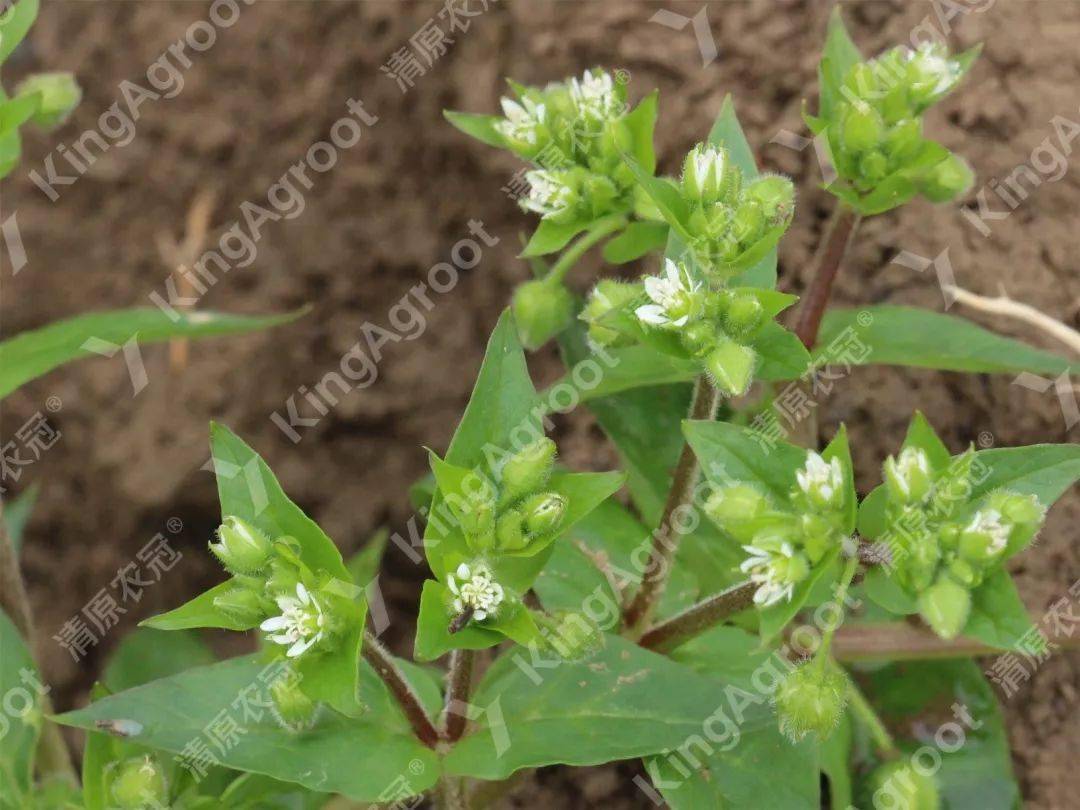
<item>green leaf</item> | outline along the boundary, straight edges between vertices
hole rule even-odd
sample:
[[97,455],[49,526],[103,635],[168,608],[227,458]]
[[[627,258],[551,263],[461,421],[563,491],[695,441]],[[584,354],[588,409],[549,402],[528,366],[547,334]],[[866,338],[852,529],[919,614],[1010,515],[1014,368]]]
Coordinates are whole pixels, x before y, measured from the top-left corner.
[[506,148],[507,144],[504,138],[494,125],[501,120],[501,116],[466,113],[449,110],[444,110],[443,114],[447,121],[460,131],[488,145],[498,148]]
[[820,798],[817,743],[809,739],[795,746],[780,733],[769,699],[785,669],[772,649],[762,649],[757,638],[738,628],[721,626],[704,633],[673,652],[673,658],[716,683],[713,706],[730,705],[736,689],[763,702],[762,707],[771,721],[741,735],[739,742],[730,750],[722,750],[724,746],[712,746],[700,730],[696,737],[688,737],[684,745],[665,755],[646,761],[646,768],[653,781],[673,810],[703,810],[707,808],[761,806],[761,796],[768,796],[768,807],[799,809],[819,806]]
[[840,88],[844,77],[851,67],[862,61],[862,56],[847,30],[842,17],[841,6],[836,6],[830,16],[825,44],[819,69],[820,117],[834,124],[833,112],[840,93]]
[[846,515],[844,529],[845,533],[849,535],[855,531],[858,500],[855,488],[853,466],[847,434],[845,425],[841,424],[840,428],[821,454],[823,459],[829,463],[834,458],[839,460],[843,471],[844,485],[844,510]]
[[[953,371],[989,373],[1016,373],[1024,371],[1057,375],[1070,369],[1070,360],[993,333],[965,319],[924,309],[887,305],[852,309],[830,309],[823,321],[814,360],[836,361],[830,354],[839,351],[829,346],[835,339],[841,345],[849,340],[854,347],[856,339],[862,345],[857,348],[860,358],[853,349],[843,361],[859,365],[899,365]],[[868,314],[870,322],[864,325]]]
[[756,288],[772,289],[776,287],[777,279],[777,251],[775,246],[758,262],[734,277],[731,281],[732,285]]
[[972,591],[972,604],[970,616],[962,632],[966,636],[977,639],[990,646],[1004,650],[1015,650],[1019,641],[1034,626],[1031,618],[1018,593],[1010,575],[1004,568],[999,568],[985,578],[982,584]]
[[988,449],[976,452],[975,464],[986,469],[986,475],[972,485],[971,499],[976,500],[998,489],[1004,489],[1021,494],[1035,495],[1045,507],[1049,507],[1080,478],[1080,444],[1040,444],[1021,447]]
[[23,541],[24,530],[29,520],[40,490],[40,484],[35,482],[17,496],[3,505],[2,520],[10,542],[16,554],[20,552]]
[[390,534],[388,528],[383,527],[374,533],[368,540],[366,544],[349,559],[346,565],[353,582],[363,587],[372,581],[378,573]]
[[828,552],[825,556],[811,571],[808,577],[796,585],[790,599],[759,609],[759,631],[763,644],[777,637],[807,603],[818,588],[825,587],[818,583],[827,583],[838,578],[840,571],[840,549],[836,548]]
[[30,653],[10,619],[0,610],[0,694],[4,699],[3,712],[0,716],[0,760],[0,797],[8,796],[27,797],[33,783],[34,754],[42,723],[39,689],[44,689]]
[[39,9],[39,0],[20,0],[12,6],[6,7],[0,15],[0,66],[4,63],[14,50],[24,38],[37,17]]
[[[83,800],[86,810],[108,810],[108,801],[105,782],[105,774],[107,766],[118,759],[117,741],[102,732],[87,731],[83,757],[81,776]],[[96,700],[108,695],[109,691],[100,684],[95,684],[91,694],[91,699]]]
[[703,475],[714,484],[725,484],[733,480],[756,484],[781,503],[786,503],[796,480],[796,472],[806,464],[807,451],[803,448],[781,441],[767,451],[763,449],[758,435],[748,428],[724,422],[684,421],[683,432],[701,464]]
[[172,631],[202,628],[213,628],[240,631],[250,630],[258,625],[258,621],[247,623],[239,621],[232,616],[221,611],[213,604],[213,599],[235,587],[231,580],[219,584],[190,600],[183,605],[165,613],[150,617],[140,622],[141,627]]
[[[515,441],[522,445],[543,435],[542,411],[529,375],[524,356],[511,315],[505,310],[489,340],[484,359],[469,402],[444,457],[446,463],[463,468],[490,468],[490,460],[515,449]],[[454,541],[446,543],[437,525],[448,521],[428,521],[425,531],[424,545],[430,567],[441,581],[458,561],[448,562],[447,556],[460,552]],[[429,511],[439,516],[446,512],[442,493],[437,490]]]
[[519,600],[507,605],[501,610],[497,618],[487,620],[483,625],[472,622],[455,634],[450,634],[448,629],[451,619],[447,606],[453,597],[443,583],[428,579],[424,584],[421,598],[414,649],[415,658],[420,661],[432,661],[455,649],[486,649],[509,639],[524,646],[535,640],[539,632],[529,611]]
[[750,181],[758,176],[758,171],[752,150],[746,138],[736,114],[732,97],[730,93],[725,96],[719,113],[709,133],[708,142],[725,148],[733,164],[741,170],[745,181]]
[[[312,732],[297,734],[281,729],[265,705],[269,680],[279,671],[248,656],[201,667],[96,701],[84,709],[61,715],[59,722],[93,731],[123,720],[131,731],[127,740],[179,755],[200,741],[211,750],[224,766],[296,783],[319,792],[340,793],[359,802],[376,802],[398,774],[405,776],[407,785],[415,795],[431,787],[439,777],[438,756],[412,736],[406,719],[394,709],[390,698],[372,702],[372,711],[360,719],[323,712]],[[205,731],[224,716],[239,726],[233,745],[214,748]],[[357,767],[357,752],[363,752],[363,767]]]
[[918,607],[916,599],[910,595],[880,566],[873,566],[867,572],[863,584],[867,596],[877,604],[894,614],[902,616],[912,615],[918,613]]
[[97,355],[85,346],[89,340],[92,346],[99,341],[119,347],[134,339],[143,344],[175,338],[199,338],[256,331],[288,323],[305,314],[306,309],[280,315],[257,317],[225,314],[203,311],[179,314],[175,322],[161,309],[144,308],[91,313],[52,323],[41,328],[19,334],[0,343],[0,397],[4,397],[21,386],[71,360]]
[[686,224],[689,212],[685,201],[672,181],[664,178],[655,177],[649,172],[645,171],[633,158],[624,155],[624,161],[631,171],[638,183],[649,197],[654,202],[668,224],[684,239],[690,239]]
[[938,436],[921,411],[916,411],[908,428],[902,447],[912,447],[923,450],[926,454],[933,470],[945,470],[951,462],[951,455],[946,446]]
[[796,335],[781,326],[775,321],[768,321],[754,338],[751,344],[762,360],[755,374],[755,378],[766,381],[781,381],[801,378],[805,375],[810,364],[810,355]]
[[[899,736],[898,743],[907,756],[927,745],[941,757],[941,766],[934,774],[941,796],[941,807],[959,810],[1013,810],[1020,807],[1019,788],[1012,774],[1011,756],[1001,711],[977,664],[969,660],[954,659],[945,661],[922,662],[910,661],[887,666],[865,674],[864,690],[887,727]],[[949,748],[938,747],[933,737],[923,736],[923,730],[935,731],[945,726],[949,728],[941,733]],[[925,763],[931,758],[923,754],[917,761]],[[872,802],[859,802],[860,807],[872,807]]]
[[604,261],[613,264],[623,264],[637,259],[666,245],[668,237],[669,227],[665,222],[645,221],[633,221],[623,231],[605,244],[602,251]]
[[632,146],[631,155],[643,169],[651,174],[655,171],[656,162],[654,146],[654,133],[657,116],[658,96],[658,90],[654,90],[643,99],[639,103],[634,109],[623,118],[623,123],[627,128],[630,134]]
[[[555,764],[592,765],[657,753],[682,744],[690,737],[701,734],[704,722],[715,714],[715,730],[728,729],[729,741],[734,729],[721,688],[714,682],[622,638],[609,636],[602,650],[585,662],[546,660],[538,665],[522,650],[512,650],[498,659],[486,673],[471,701],[479,714],[473,728],[444,759],[447,772],[491,780],[502,779],[523,768]],[[745,735],[774,723],[762,701],[749,706],[738,730]]]
[[339,550],[321,528],[286,495],[276,477],[262,458],[249,446],[224,425],[211,423],[211,450],[217,482],[222,517],[235,516],[249,522],[272,539],[287,536],[295,538],[300,543],[300,558],[313,572],[325,571],[342,580],[350,581]]
[[542,256],[553,253],[562,249],[577,235],[588,229],[591,223],[584,221],[566,224],[556,223],[546,219],[542,219],[520,255],[523,258],[528,258]]
[[136,687],[157,679],[177,674],[190,667],[213,663],[216,659],[210,650],[193,631],[169,632],[147,628],[140,628],[124,636],[120,643],[110,656],[101,680],[112,693]]
[[850,764],[853,740],[852,719],[846,712],[841,718],[836,728],[828,738],[820,743],[820,757],[821,769],[829,779],[830,810],[846,810],[852,805],[853,791],[851,768]]

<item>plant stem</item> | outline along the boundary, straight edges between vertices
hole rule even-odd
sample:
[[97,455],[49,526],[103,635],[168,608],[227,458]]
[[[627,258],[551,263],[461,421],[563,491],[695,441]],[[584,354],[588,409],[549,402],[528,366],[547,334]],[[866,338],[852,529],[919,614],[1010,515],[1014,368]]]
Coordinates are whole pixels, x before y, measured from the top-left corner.
[[419,697],[386,648],[382,646],[370,632],[365,630],[362,648],[362,655],[382,679],[403,710],[418,738],[430,748],[434,748],[439,740],[439,734],[423,707]]
[[[881,622],[861,624],[844,627],[837,633],[832,646],[833,657],[841,662],[924,660],[999,655],[1001,651],[970,638],[942,639],[927,629],[902,622]],[[1080,633],[1070,637],[1063,635],[1046,636],[1051,649],[1080,649]]]
[[836,622],[831,623],[825,628],[821,644],[817,653],[818,658],[822,661],[830,655],[830,649],[833,638],[837,630],[843,622],[843,615],[842,608],[845,603],[847,592],[853,579],[859,564],[859,556],[855,554],[848,558],[846,565],[840,579],[840,584],[835,591],[833,603],[841,607],[841,611],[838,616]]
[[[645,571],[641,585],[634,598],[624,611],[624,621],[627,628],[633,633],[645,628],[658,601],[663,592],[677,545],[678,535],[672,531],[672,518],[678,508],[691,503],[700,471],[696,457],[688,443],[684,441],[660,522],[653,536],[653,544],[648,565]],[[697,378],[688,417],[693,420],[712,420],[715,416],[721,395],[703,374]]]
[[[33,655],[35,644],[35,633],[29,601],[16,552],[3,523],[3,507],[0,501],[0,608],[10,619]],[[69,751],[58,726],[47,719],[43,724],[37,750],[36,765],[37,771],[43,775],[58,775],[77,785],[78,780]],[[48,694],[41,694],[40,699],[40,711],[47,717],[55,713]]]
[[802,297],[795,333],[808,350],[812,350],[816,343],[821,322],[830,297],[833,284],[843,259],[861,218],[853,209],[843,203],[838,203],[823,239],[813,260],[813,270],[809,286]]
[[658,652],[669,652],[692,638],[721,623],[731,616],[752,606],[756,585],[748,581],[737,584],[694,605],[674,616],[656,625],[642,635],[639,645]]
[[438,790],[438,804],[441,810],[468,810],[469,805],[466,796],[463,778],[448,774],[444,774],[440,779]]
[[886,759],[892,759],[898,757],[900,753],[894,741],[885,726],[852,678],[848,675],[848,689],[849,705],[854,715],[869,733],[879,754]]
[[623,228],[628,221],[625,215],[614,215],[609,217],[599,220],[588,229],[569,247],[563,252],[547,274],[546,278],[556,281],[562,281],[568,272],[589,249],[612,233]]
[[472,675],[475,654],[473,650],[456,649],[451,652],[448,676],[448,683],[444,716],[444,739],[451,743],[456,742],[464,732],[467,720],[464,708],[467,704],[471,687]]

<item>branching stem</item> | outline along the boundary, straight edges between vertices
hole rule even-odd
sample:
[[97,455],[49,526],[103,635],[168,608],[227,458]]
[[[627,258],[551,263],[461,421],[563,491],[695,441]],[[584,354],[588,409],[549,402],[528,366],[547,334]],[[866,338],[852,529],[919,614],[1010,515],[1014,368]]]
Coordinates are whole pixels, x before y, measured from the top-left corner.
[[721,623],[728,618],[752,606],[756,585],[748,581],[737,584],[690,607],[653,627],[641,636],[640,646],[660,652],[669,652],[692,638]]
[[[689,444],[684,441],[660,522],[653,536],[653,545],[640,588],[624,612],[624,624],[632,634],[646,628],[665,586],[679,538],[672,525],[673,517],[678,509],[691,503],[700,471],[696,457]],[[720,397],[719,392],[703,374],[697,378],[689,413],[690,420],[712,420],[715,416]]]
[[436,747],[440,735],[424,709],[419,697],[388,651],[369,631],[365,631],[362,650],[362,655],[375,670],[403,710],[418,738],[431,749]]
[[474,650],[456,649],[451,652],[448,676],[448,683],[444,716],[443,738],[452,744],[462,737],[468,719],[465,711],[470,693],[475,654]]
[[623,215],[614,215],[598,221],[587,230],[569,247],[564,251],[548,273],[547,278],[561,282],[569,271],[588,250],[609,235],[623,228],[627,222],[627,218]]

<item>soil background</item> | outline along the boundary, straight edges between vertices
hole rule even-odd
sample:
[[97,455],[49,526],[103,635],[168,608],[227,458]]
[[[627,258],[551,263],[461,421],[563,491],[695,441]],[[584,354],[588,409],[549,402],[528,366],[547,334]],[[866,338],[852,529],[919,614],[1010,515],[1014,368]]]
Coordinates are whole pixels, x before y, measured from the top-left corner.
[[[63,404],[49,419],[63,437],[14,483],[15,492],[40,481],[41,497],[27,534],[24,564],[39,629],[38,653],[60,709],[78,705],[125,630],[217,582],[221,573],[204,548],[219,518],[213,477],[205,471],[208,420],[226,422],[265,456],[291,495],[349,553],[384,524],[401,530],[411,513],[406,489],[426,468],[422,445],[443,449],[467,399],[488,333],[527,269],[516,257],[519,235],[533,224],[501,190],[520,167],[512,158],[464,137],[442,120],[442,108],[495,112],[505,76],[540,84],[598,65],[629,71],[632,100],[659,86],[662,108],[656,139],[663,172],[677,172],[679,156],[705,134],[728,91],[763,167],[795,176],[801,194],[795,221],[780,250],[781,287],[797,293],[831,207],[812,149],[800,152],[769,141],[782,128],[803,134],[801,99],[816,99],[816,66],[831,2],[716,2],[703,6],[720,56],[706,66],[693,33],[649,22],[659,7],[694,17],[702,3],[493,1],[404,94],[380,68],[441,10],[442,2],[263,2],[252,5],[185,73],[182,93],[143,105],[132,143],[110,149],[53,204],[27,178],[59,143],[70,144],[115,101],[124,78],[146,85],[146,67],[208,11],[203,3],[143,1],[86,3],[45,0],[40,18],[5,79],[43,68],[75,71],[86,97],[70,120],[55,133],[28,132],[22,166],[4,183],[3,208],[16,212],[29,263],[16,277],[3,268],[3,337],[88,310],[146,305],[169,273],[157,247],[162,234],[181,237],[188,208],[199,191],[217,191],[211,241],[237,218],[242,201],[266,202],[266,191],[358,97],[379,120],[306,194],[302,215],[264,227],[254,264],[225,275],[199,302],[201,308],[249,313],[275,312],[312,304],[312,312],[289,326],[259,334],[194,343],[185,369],[172,368],[166,346],[143,348],[149,385],[136,396],[120,358],[84,360],[26,386],[4,401],[4,441],[52,396]],[[843,269],[835,299],[842,304],[893,302],[943,309],[936,279],[889,263],[902,248],[931,258],[947,248],[959,283],[982,293],[1007,292],[1076,327],[1080,272],[1075,250],[1080,174],[1044,182],[985,238],[961,215],[961,205],[913,204],[866,222]],[[983,40],[986,50],[961,89],[929,115],[928,131],[971,161],[980,185],[1013,172],[1053,130],[1054,115],[1080,122],[1080,3],[999,0],[951,21],[950,43],[959,49]],[[924,410],[955,452],[988,430],[997,446],[1077,441],[1080,427],[1067,431],[1057,398],[1013,385],[1009,377],[870,367],[855,371],[821,407],[823,436],[844,420],[852,433],[861,490],[877,484],[879,464],[898,444],[914,407]],[[367,321],[388,328],[388,310],[465,236],[473,218],[500,240],[429,313],[423,335],[387,346],[375,385],[347,395],[294,445],[269,419],[296,391],[336,367]],[[1030,808],[1073,808],[1080,790],[1079,656],[1067,653],[1047,662],[1005,705],[1022,790]],[[77,664],[51,638],[173,516],[184,525],[171,539],[184,558]],[[1074,490],[1055,507],[1038,544],[1011,566],[1028,608],[1039,615],[1080,578],[1080,498]],[[547,770],[511,800],[515,806],[646,807],[623,766],[574,772]],[[854,37],[867,54],[904,41],[924,18],[943,30],[933,4],[898,2],[845,2]],[[407,651],[423,569],[392,547],[381,584],[394,612],[390,641]],[[558,438],[569,463],[582,468],[608,468],[615,459],[584,410],[562,420]],[[1048,348],[1059,348],[1011,323],[980,321]],[[552,352],[533,357],[539,381],[558,372]],[[579,269],[574,281],[584,290],[592,273]]]

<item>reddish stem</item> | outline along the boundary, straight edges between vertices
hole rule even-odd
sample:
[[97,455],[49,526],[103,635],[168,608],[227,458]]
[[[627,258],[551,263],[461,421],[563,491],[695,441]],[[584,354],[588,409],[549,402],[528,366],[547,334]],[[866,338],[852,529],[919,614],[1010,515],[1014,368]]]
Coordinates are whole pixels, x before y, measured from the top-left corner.
[[841,203],[834,212],[825,235],[813,260],[814,269],[809,286],[802,297],[795,333],[808,350],[812,350],[817,340],[821,322],[829,300],[834,281],[852,238],[861,218],[853,209]]

